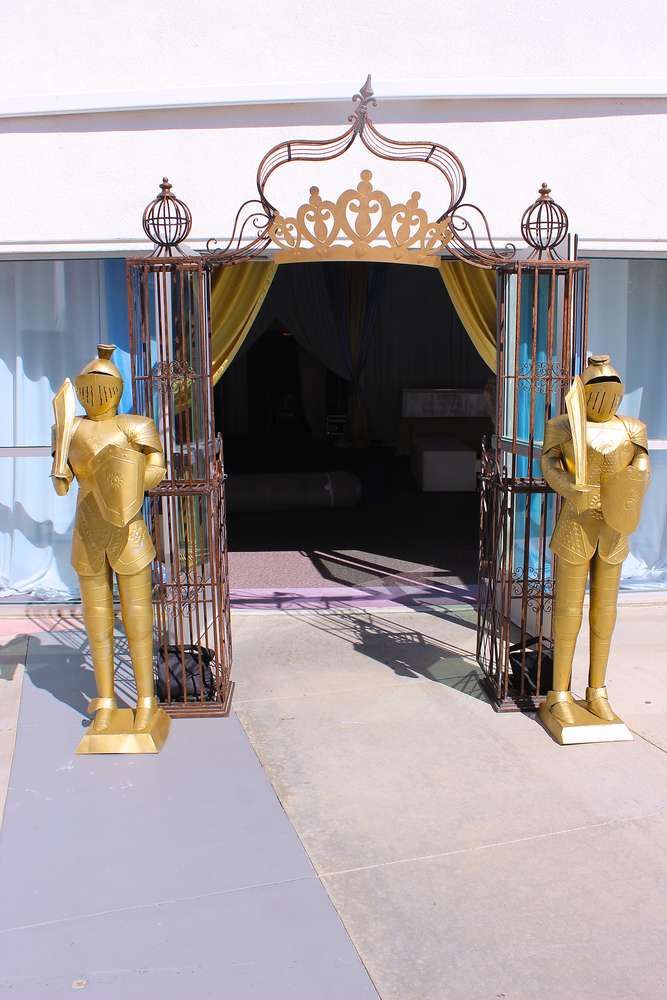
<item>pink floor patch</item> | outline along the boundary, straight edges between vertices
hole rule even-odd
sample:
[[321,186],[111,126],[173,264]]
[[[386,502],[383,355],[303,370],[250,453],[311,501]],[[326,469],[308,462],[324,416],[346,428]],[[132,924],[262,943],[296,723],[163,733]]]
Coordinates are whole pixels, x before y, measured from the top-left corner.
[[231,589],[231,605],[233,610],[273,611],[280,610],[299,611],[353,608],[376,609],[411,609],[426,605],[475,605],[475,592],[469,588],[452,586],[405,586],[385,587],[328,587]]

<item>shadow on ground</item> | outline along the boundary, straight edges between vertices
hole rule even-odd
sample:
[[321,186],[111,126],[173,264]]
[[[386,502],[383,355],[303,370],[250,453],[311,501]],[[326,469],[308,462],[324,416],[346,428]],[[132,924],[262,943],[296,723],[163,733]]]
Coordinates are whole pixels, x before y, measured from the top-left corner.
[[[415,679],[421,677],[446,686],[479,700],[488,701],[483,684],[483,672],[473,658],[469,650],[441,640],[423,631],[404,627],[399,621],[371,612],[347,610],[343,612],[329,611],[305,616],[301,619],[314,629],[326,632],[345,642],[350,643],[355,651],[390,668],[398,676]],[[451,612],[448,619],[470,628],[469,621]]]
[[[18,636],[12,641],[19,649],[27,640],[28,648],[25,675],[36,688],[46,691],[56,699],[72,708],[86,720],[89,701],[96,696],[95,678],[90,659],[88,642],[85,631],[69,628],[64,630],[51,630],[45,640],[35,635]],[[116,692],[119,708],[131,707],[134,701],[134,686],[131,662],[125,636],[121,634],[115,634]]]

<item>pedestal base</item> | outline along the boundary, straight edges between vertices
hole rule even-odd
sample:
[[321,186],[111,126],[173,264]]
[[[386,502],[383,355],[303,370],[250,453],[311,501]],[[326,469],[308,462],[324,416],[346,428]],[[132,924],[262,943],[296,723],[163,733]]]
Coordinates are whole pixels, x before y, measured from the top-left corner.
[[621,719],[617,717],[612,721],[608,722],[597,717],[587,710],[586,702],[581,700],[574,703],[574,711],[576,720],[575,724],[564,724],[555,717],[545,703],[540,708],[538,713],[540,720],[545,728],[556,742],[561,745],[622,741],[631,741],[633,736]]
[[76,754],[120,754],[129,753],[133,754],[158,753],[164,744],[168,735],[171,720],[162,709],[158,709],[152,719],[150,728],[145,732],[133,732],[134,712],[130,709],[116,709],[113,713],[110,727],[103,733],[87,732],[82,738],[76,750]]

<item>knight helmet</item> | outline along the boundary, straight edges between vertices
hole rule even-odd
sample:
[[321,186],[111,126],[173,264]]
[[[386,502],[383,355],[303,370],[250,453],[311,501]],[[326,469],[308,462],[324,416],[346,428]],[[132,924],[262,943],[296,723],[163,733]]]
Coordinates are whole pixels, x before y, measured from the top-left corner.
[[595,422],[603,422],[612,418],[616,413],[619,407],[625,391],[625,387],[618,373],[610,364],[610,359],[608,355],[591,355],[588,360],[588,365],[580,377],[584,386],[587,418]]
[[98,356],[85,366],[74,381],[77,396],[88,417],[95,418],[101,417],[111,412],[116,413],[123,391],[123,381],[120,371],[110,359],[115,349],[115,345],[99,344],[97,348]]

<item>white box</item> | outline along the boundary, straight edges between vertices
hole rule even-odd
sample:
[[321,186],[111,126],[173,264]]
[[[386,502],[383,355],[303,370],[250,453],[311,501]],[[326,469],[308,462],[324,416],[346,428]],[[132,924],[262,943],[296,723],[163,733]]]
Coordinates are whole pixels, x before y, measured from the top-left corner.
[[411,463],[413,474],[423,492],[473,492],[477,490],[476,454],[459,441],[450,438],[434,437],[419,437],[413,440]]

